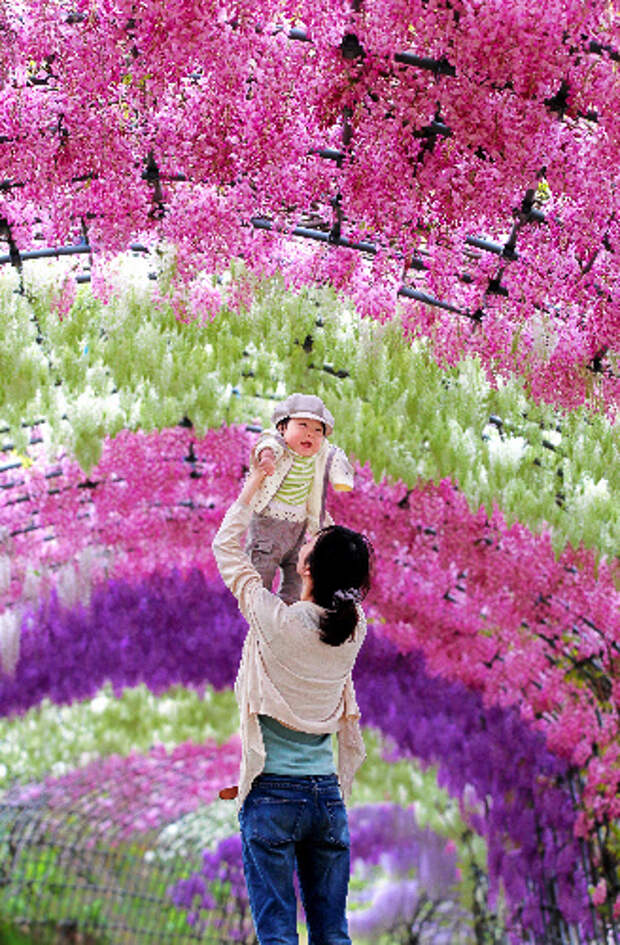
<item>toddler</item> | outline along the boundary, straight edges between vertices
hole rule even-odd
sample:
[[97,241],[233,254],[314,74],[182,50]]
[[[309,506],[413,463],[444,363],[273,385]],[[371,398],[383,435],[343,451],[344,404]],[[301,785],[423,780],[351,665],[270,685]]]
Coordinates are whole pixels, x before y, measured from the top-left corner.
[[301,579],[296,570],[298,552],[304,542],[307,531],[313,534],[333,521],[324,507],[328,479],[336,490],[349,492],[353,487],[353,469],[343,451],[327,442],[334,428],[334,418],[318,396],[294,393],[276,406],[272,418],[275,429],[260,434],[251,456],[251,465],[260,467],[267,473],[251,504],[253,514],[250,522],[245,550],[263,580],[264,586],[271,590],[276,571],[280,567],[282,576],[279,595],[286,604],[298,600],[301,587]]

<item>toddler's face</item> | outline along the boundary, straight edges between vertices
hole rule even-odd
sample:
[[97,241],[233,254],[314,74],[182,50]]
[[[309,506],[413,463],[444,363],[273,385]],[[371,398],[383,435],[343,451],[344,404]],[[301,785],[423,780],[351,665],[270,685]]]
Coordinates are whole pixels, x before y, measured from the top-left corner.
[[289,448],[301,456],[310,457],[316,454],[322,445],[324,435],[322,423],[309,418],[290,418],[283,434],[284,439]]

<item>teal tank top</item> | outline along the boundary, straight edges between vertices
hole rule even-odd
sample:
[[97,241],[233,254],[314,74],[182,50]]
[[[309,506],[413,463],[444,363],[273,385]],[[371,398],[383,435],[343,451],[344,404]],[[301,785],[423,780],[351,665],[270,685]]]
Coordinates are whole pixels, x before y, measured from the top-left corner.
[[292,730],[284,726],[272,717],[265,715],[258,716],[267,759],[262,773],[300,776],[307,775],[321,775],[334,774],[335,770],[331,734],[317,735]]

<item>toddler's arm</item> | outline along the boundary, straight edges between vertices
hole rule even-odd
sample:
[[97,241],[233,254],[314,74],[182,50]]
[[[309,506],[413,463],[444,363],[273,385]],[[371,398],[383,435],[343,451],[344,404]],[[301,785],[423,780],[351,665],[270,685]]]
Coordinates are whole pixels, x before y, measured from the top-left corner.
[[264,473],[256,467],[247,477],[239,497],[229,508],[212,542],[212,547],[218,569],[224,582],[237,599],[241,612],[261,638],[269,642],[272,636],[280,630],[287,610],[287,605],[263,586],[262,580],[242,546],[242,537],[249,525],[252,513],[250,504],[264,477]]
[[283,454],[284,448],[275,434],[270,431],[264,431],[259,437],[252,450],[250,458],[250,463],[251,469],[259,468],[267,475],[272,475],[275,471],[276,464]]
[[329,473],[329,479],[335,491],[351,491],[354,486],[354,471],[352,466],[343,450],[335,446]]

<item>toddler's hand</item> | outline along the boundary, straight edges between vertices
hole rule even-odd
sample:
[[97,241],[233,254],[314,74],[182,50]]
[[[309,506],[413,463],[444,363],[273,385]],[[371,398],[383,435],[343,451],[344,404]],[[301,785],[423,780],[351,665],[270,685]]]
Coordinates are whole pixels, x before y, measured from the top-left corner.
[[257,467],[263,472],[265,476],[273,475],[275,472],[275,456],[273,451],[271,448],[267,447],[260,451]]

